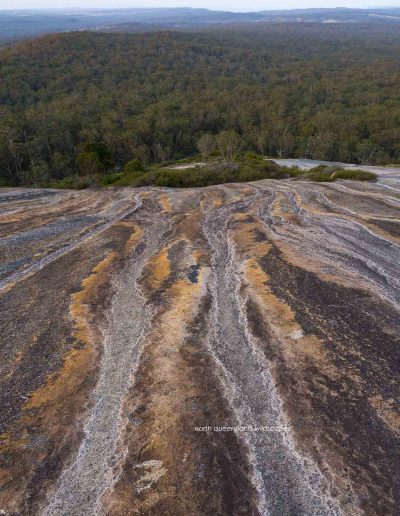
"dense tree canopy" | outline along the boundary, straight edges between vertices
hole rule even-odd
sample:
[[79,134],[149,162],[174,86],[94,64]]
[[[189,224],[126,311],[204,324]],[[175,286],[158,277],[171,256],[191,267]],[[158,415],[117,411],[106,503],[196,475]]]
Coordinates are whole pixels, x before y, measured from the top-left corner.
[[0,181],[4,184],[28,184],[78,174],[102,173],[121,169],[126,163],[137,159],[144,163],[158,162],[185,157],[196,152],[201,135],[235,131],[239,137],[234,146],[271,156],[315,158],[363,163],[400,163],[400,33],[396,26],[335,24],[262,24],[191,33],[169,32],[138,34],[69,33],[53,35],[15,45],[0,52]]

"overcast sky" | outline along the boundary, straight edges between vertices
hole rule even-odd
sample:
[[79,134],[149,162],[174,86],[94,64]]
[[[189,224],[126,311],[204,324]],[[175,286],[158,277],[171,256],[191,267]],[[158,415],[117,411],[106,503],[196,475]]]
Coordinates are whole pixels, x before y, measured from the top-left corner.
[[[243,11],[254,11],[272,9],[282,9],[316,7],[335,7],[339,6],[354,7],[385,7],[396,4],[386,0],[277,0],[165,0],[70,0],[0,0],[0,9],[48,8],[53,7],[96,7],[105,8],[134,7],[142,7],[146,8],[155,7],[202,7],[216,10]],[[400,5],[399,1],[396,5]]]

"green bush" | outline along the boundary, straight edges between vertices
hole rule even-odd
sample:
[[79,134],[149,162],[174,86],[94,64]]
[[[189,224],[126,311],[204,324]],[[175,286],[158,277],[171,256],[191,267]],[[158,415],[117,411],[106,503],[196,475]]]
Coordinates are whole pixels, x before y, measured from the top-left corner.
[[362,170],[356,169],[337,169],[332,175],[333,180],[340,179],[346,180],[369,181],[376,181],[378,176],[374,173]]
[[130,174],[128,173],[139,172],[143,172],[144,168],[142,162],[138,159],[134,159],[125,164],[124,168],[124,172]]
[[68,189],[75,189],[79,190],[84,189],[89,187],[98,186],[97,182],[93,176],[79,176],[68,176],[57,182],[51,183],[49,186],[53,188]]
[[331,176],[330,174],[327,174],[321,171],[322,172],[308,172],[300,176],[299,175],[299,179],[304,179],[315,182],[333,182],[334,180]]
[[117,180],[121,178],[122,174],[123,173],[118,173],[114,172],[116,173],[109,173],[100,178],[100,184],[104,185],[105,186],[113,185]]
[[345,169],[332,165],[320,165],[307,171],[299,171],[298,179],[319,182],[332,182],[338,179],[364,181],[374,181],[377,179],[377,175],[371,172],[355,169]]
[[245,153],[244,156],[246,160],[250,160],[263,161],[264,159],[264,157],[251,151],[249,151]]

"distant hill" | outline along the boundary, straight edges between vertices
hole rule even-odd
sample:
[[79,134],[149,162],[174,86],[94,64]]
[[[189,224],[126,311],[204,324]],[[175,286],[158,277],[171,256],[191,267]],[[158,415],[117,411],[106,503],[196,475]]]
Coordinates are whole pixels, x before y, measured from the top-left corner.
[[224,11],[213,11],[205,9],[181,8],[157,8],[153,9],[79,9],[25,10],[16,10],[0,11],[0,40],[18,39],[45,33],[86,29],[93,30],[127,30],[131,32],[141,32],[149,30],[167,28],[180,28],[187,29],[216,24],[271,22],[313,22],[326,23],[345,22],[349,23],[381,21],[391,23],[400,22],[400,8],[382,9],[349,9],[345,8],[325,9],[298,9],[294,10],[235,13]]

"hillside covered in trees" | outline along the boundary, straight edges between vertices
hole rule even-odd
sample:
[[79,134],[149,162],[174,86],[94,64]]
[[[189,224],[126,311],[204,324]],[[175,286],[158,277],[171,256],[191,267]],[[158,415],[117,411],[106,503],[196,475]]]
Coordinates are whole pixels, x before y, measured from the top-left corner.
[[52,178],[59,179],[76,175],[104,174],[122,169],[127,162],[138,160],[145,165],[189,157],[198,151],[198,142],[207,134],[215,135],[225,131],[235,132],[241,149],[278,157],[303,157],[366,164],[400,163],[400,32],[395,24],[291,24],[285,23],[205,29],[200,32],[166,32],[127,34],[77,32],[52,35],[17,44],[0,52],[0,185],[41,184]]

